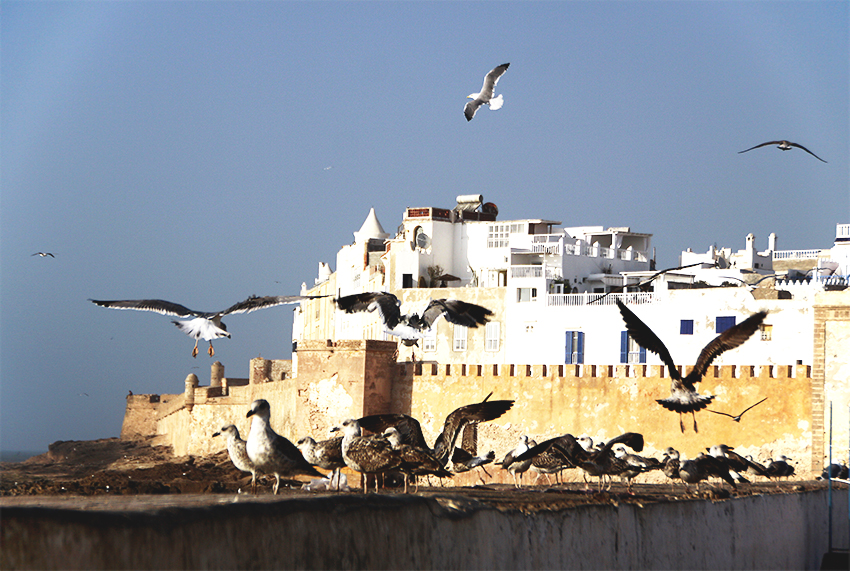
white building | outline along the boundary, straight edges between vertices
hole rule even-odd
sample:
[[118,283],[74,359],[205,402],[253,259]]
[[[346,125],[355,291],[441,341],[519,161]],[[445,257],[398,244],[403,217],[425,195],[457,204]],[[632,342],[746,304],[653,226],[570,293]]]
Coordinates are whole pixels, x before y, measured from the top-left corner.
[[[717,365],[765,365],[812,364],[813,297],[824,288],[798,288],[794,291],[744,285],[750,276],[772,275],[777,254],[775,235],[771,235],[767,251],[756,252],[753,235],[748,235],[744,251],[709,249],[707,254],[682,253],[682,265],[701,264],[646,281],[655,275],[650,234],[633,232],[627,227],[586,226],[562,228],[556,219],[497,220],[498,208],[478,195],[458,197],[458,205],[453,210],[429,207],[407,208],[395,237],[387,235],[372,209],[352,244],[340,249],[336,273],[324,277],[311,293],[345,295],[366,291],[390,291],[406,304],[425,304],[429,298],[453,297],[480,304],[494,311],[487,327],[470,330],[441,321],[410,355],[406,350],[398,357],[443,363],[592,364],[640,363],[660,364],[660,358],[641,350],[628,337],[614,300],[623,299],[660,336],[678,363],[692,365],[702,347],[721,331],[761,309],[770,312],[760,334],[716,361]],[[387,338],[375,314],[343,315],[327,298],[310,304],[309,314],[297,319],[293,339],[332,339]],[[817,255],[838,269],[832,272],[847,274],[850,245],[850,225],[840,225],[832,257]],[[725,282],[742,287],[704,287]]]

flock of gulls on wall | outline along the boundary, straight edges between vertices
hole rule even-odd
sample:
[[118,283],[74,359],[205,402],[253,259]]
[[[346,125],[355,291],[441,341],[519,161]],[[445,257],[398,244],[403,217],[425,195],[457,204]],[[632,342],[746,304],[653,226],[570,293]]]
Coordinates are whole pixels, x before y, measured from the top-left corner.
[[[258,474],[275,475],[274,493],[278,490],[280,477],[303,475],[317,476],[315,466],[330,471],[330,477],[314,481],[324,483],[320,489],[341,488],[340,468],[346,467],[361,474],[361,489],[366,492],[368,477],[392,472],[403,474],[404,491],[421,476],[444,478],[480,467],[486,474],[486,464],[497,464],[513,476],[516,488],[521,487],[523,474],[530,469],[548,480],[553,473],[557,484],[563,470],[578,468],[587,476],[599,478],[601,490],[605,477],[619,476],[627,481],[630,493],[633,478],[648,471],[661,470],[671,479],[697,485],[710,478],[719,478],[734,487],[747,480],[745,475],[772,478],[790,477],[795,471],[784,455],[763,465],[749,457],[742,457],[726,444],[715,445],[693,459],[683,459],[677,450],[668,447],[661,459],[638,456],[645,446],[642,434],[629,432],[598,445],[588,436],[561,435],[538,444],[523,434],[517,446],[497,462],[493,450],[479,457],[456,445],[464,427],[497,419],[513,407],[514,400],[489,400],[492,393],[481,402],[460,407],[446,417],[443,428],[432,447],[427,444],[418,421],[407,414],[381,414],[346,420],[330,431],[342,435],[318,441],[308,435],[294,444],[274,432],[269,425],[269,402],[256,400],[247,415],[253,418],[247,441],[242,440],[235,425],[224,426],[218,434],[225,434],[230,457],[236,467],[252,474],[252,488],[255,492]],[[681,413],[692,413],[696,432],[695,412],[706,409],[715,396],[698,394],[694,388],[715,358],[751,338],[768,313],[758,312],[717,336],[703,349],[692,372],[682,378],[662,341],[630,310],[620,302],[616,303],[630,333],[638,344],[659,355],[671,372],[671,397],[657,400],[665,408],[680,413],[680,428],[684,432]],[[336,306],[348,313],[377,311],[386,331],[413,345],[440,317],[475,328],[486,323],[491,312],[482,306],[454,299],[430,300],[424,311],[401,314],[400,302],[393,294],[372,292],[335,298]],[[744,414],[767,399],[763,399],[737,415],[710,410],[739,422]],[[376,492],[380,478],[374,478]]]
[[[443,430],[432,447],[426,443],[418,420],[403,414],[385,414],[345,420],[333,430],[342,435],[317,442],[311,436],[300,439],[296,446],[270,428],[270,404],[262,399],[254,401],[246,416],[253,419],[247,441],[242,439],[235,425],[226,426],[212,436],[225,435],[231,461],[240,470],[251,474],[253,492],[259,475],[275,476],[274,493],[278,492],[281,477],[300,475],[324,477],[315,467],[329,470],[338,488],[341,479],[338,471],[345,466],[361,474],[365,491],[366,476],[394,472],[403,473],[406,492],[410,481],[424,475],[443,478],[495,463],[513,475],[516,487],[521,486],[523,473],[530,469],[549,478],[554,473],[557,482],[563,469],[579,468],[592,477],[621,476],[629,482],[637,475],[652,470],[662,470],[669,478],[695,484],[714,476],[734,486],[745,479],[743,474],[780,478],[795,473],[784,455],[763,465],[748,457],[741,457],[726,445],[715,445],[696,458],[685,461],[674,448],[668,448],[661,459],[638,457],[644,446],[642,434],[628,432],[604,443],[596,444],[587,436],[562,435],[539,444],[522,435],[518,446],[497,463],[494,451],[478,457],[455,445],[464,427],[497,419],[513,407],[513,400],[489,400],[489,395],[482,402],[460,407],[445,419]],[[698,394],[695,387],[717,356],[742,344],[756,332],[768,313],[761,311],[717,336],[703,349],[690,373],[682,377],[662,340],[619,300],[617,304],[630,336],[643,348],[658,355],[671,373],[671,397],[657,400],[664,408],[679,413],[681,431],[685,431],[681,415],[691,412],[694,431],[698,431],[695,413],[703,409],[729,417],[735,422],[765,398],[737,415],[706,409],[715,396]],[[442,316],[451,323],[473,328],[486,323],[492,312],[481,306],[455,299],[432,299],[422,311],[402,314],[398,298],[391,293],[371,292],[334,298],[339,309],[347,313],[378,311],[386,331],[408,346],[416,345]],[[189,319],[171,322],[196,341],[191,356],[197,357],[199,339],[209,341],[208,355],[214,356],[212,340],[231,336],[221,317],[324,297],[299,295],[295,296],[252,296],[219,312],[201,312],[161,299],[127,300],[89,300],[99,306],[115,309],[149,311]],[[511,65],[507,62],[486,73],[481,90],[470,95],[462,113],[469,122],[483,104],[496,111],[504,105],[504,96],[495,94],[496,85]],[[784,151],[796,147],[826,163],[801,144],[780,140],[762,143],[739,153],[773,145]],[[834,477],[847,474],[846,466],[833,465],[824,471]],[[52,252],[35,252],[32,256],[56,258]],[[364,429],[374,433],[366,437]]]
[[[559,483],[562,472],[569,469],[581,469],[585,477],[585,490],[589,489],[588,477],[599,479],[599,491],[605,487],[605,478],[609,478],[608,490],[615,475],[625,480],[630,494],[633,479],[640,474],[660,470],[674,483],[696,484],[698,493],[701,482],[714,478],[722,480],[734,488],[755,475],[773,480],[794,476],[794,469],[785,455],[762,464],[747,456],[741,456],[725,444],[712,446],[692,459],[684,459],[673,447],[667,447],[661,459],[639,456],[644,446],[643,434],[628,432],[603,443],[594,443],[590,437],[564,434],[538,444],[525,435],[521,436],[519,444],[496,463],[494,451],[476,457],[456,444],[465,427],[497,419],[513,407],[514,400],[489,400],[489,395],[482,402],[460,407],[446,417],[443,428],[432,448],[425,440],[418,420],[403,414],[381,414],[346,420],[330,431],[343,434],[317,442],[311,437],[304,437],[295,445],[272,429],[269,422],[270,406],[265,399],[254,400],[247,415],[252,421],[247,440],[242,440],[235,425],[227,425],[212,436],[226,435],[229,458],[239,470],[251,474],[251,490],[256,494],[258,475],[274,476],[273,493],[278,494],[280,479],[299,475],[318,476],[307,489],[348,489],[347,481],[338,474],[344,466],[361,474],[361,491],[368,492],[368,477],[373,475],[376,493],[382,475],[397,473],[403,474],[404,493],[408,492],[410,481],[418,487],[419,476],[444,478],[479,468],[489,476],[485,466],[493,463],[513,475],[515,488],[521,488],[524,473],[531,470],[551,482],[550,474]],[[846,466],[835,465],[824,471],[834,478],[846,477]],[[315,467],[330,471],[329,478],[318,472]],[[374,434],[366,436],[362,433],[365,428]]]

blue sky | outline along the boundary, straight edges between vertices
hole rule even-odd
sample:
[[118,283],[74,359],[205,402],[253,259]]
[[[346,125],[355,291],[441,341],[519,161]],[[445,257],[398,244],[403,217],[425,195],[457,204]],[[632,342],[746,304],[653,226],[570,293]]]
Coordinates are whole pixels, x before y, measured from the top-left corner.
[[[836,223],[850,223],[850,40],[847,2],[256,2],[4,2],[0,12],[0,449],[45,449],[50,442],[119,436],[126,393],[180,393],[185,375],[194,371],[206,384],[212,358],[190,356],[192,342],[159,314],[98,309],[86,299],[163,298],[202,311],[221,310],[251,295],[293,295],[349,242],[373,205],[386,230],[394,230],[407,206],[453,207],[455,195],[479,193],[499,207],[501,219],[548,218],[575,225],[627,226],[653,235],[659,267],[674,265],[683,249],[706,250],[712,244],[740,249],[751,231],[760,250],[775,231],[781,249],[831,247]],[[214,343],[230,377],[246,377],[250,357],[289,358],[292,308],[280,307],[226,319],[233,338]],[[466,95],[479,89],[485,72],[506,61],[512,64],[498,86],[506,102],[500,111],[481,110],[470,124],[462,115]],[[802,143],[829,164],[798,150],[758,149],[742,155],[738,151],[776,138]],[[35,251],[54,251],[56,259],[31,257]]]

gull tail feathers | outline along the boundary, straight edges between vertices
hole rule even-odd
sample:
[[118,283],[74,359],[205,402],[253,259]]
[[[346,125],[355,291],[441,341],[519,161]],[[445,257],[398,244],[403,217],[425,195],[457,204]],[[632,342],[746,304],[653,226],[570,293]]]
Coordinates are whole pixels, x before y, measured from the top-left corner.
[[489,104],[491,110],[497,110],[502,107],[504,102],[502,93],[497,96],[490,99]]

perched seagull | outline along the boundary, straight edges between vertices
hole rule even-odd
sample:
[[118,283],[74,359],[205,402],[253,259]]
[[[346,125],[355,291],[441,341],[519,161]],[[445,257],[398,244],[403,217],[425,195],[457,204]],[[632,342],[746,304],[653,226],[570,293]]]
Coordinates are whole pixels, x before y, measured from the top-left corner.
[[710,409],[705,409],[709,412],[717,414],[724,415],[729,417],[736,422],[740,422],[741,418],[745,413],[751,409],[767,400],[767,398],[765,398],[760,401],[749,407],[739,414],[735,416],[731,415],[731,414],[719,411],[715,411]]
[[489,104],[491,110],[497,110],[501,108],[503,104],[503,95],[495,96],[495,88],[499,79],[506,71],[510,64],[506,63],[495,68],[486,74],[481,91],[478,93],[473,93],[466,97],[473,100],[465,104],[464,113],[467,121],[471,121],[479,107],[484,104]]
[[262,297],[252,296],[222,311],[216,312],[198,312],[179,304],[157,299],[133,300],[119,300],[107,301],[90,299],[91,302],[99,306],[115,309],[149,311],[182,317],[195,316],[190,321],[172,321],[180,330],[196,340],[191,356],[196,357],[198,353],[198,342],[202,338],[210,343],[208,353],[211,357],[215,354],[212,343],[213,339],[231,336],[221,318],[227,314],[247,313],[257,310],[284,304],[292,304],[305,300],[324,296],[302,296],[268,296]]
[[517,457],[515,461],[522,461],[534,458],[555,448],[572,464],[579,467],[591,476],[598,476],[601,482],[605,475],[619,475],[628,469],[629,465],[624,461],[617,458],[612,451],[613,446],[621,443],[638,452],[643,451],[644,441],[642,434],[629,432],[616,437],[597,448],[593,446],[592,439],[584,436],[577,438],[570,434],[565,434],[545,441],[528,449]]
[[681,417],[682,413],[692,412],[694,431],[698,432],[695,412],[706,408],[713,399],[714,395],[701,395],[696,392],[695,383],[700,381],[715,358],[728,350],[738,347],[752,336],[766,317],[768,312],[762,311],[754,314],[742,322],[724,331],[703,348],[691,372],[683,378],[664,344],[649,327],[621,302],[617,299],[617,304],[630,336],[642,347],[658,355],[668,368],[671,380],[671,397],[664,399],[657,399],[658,403],[669,410],[679,412],[681,432],[685,432]]
[[[533,461],[533,456],[519,461],[519,457],[524,454],[537,445],[536,441],[532,440],[526,435],[522,435],[517,446],[512,450],[508,452],[500,464],[502,468],[512,474],[516,488],[521,488],[522,482],[522,476],[524,472],[528,471]],[[517,481],[517,475],[519,475],[519,481]]]
[[212,435],[214,437],[221,435],[225,435],[227,448],[230,459],[236,468],[243,472],[251,473],[252,478],[252,490],[255,486],[257,473],[256,469],[248,456],[246,448],[246,442],[241,439],[237,426],[231,424],[223,427]]
[[327,470],[331,470],[331,481],[336,474],[337,490],[339,487],[339,483],[340,479],[338,475],[341,468],[345,466],[341,449],[342,437],[336,437],[317,442],[310,436],[299,439],[296,445],[303,455],[306,460],[311,464]]
[[740,474],[745,473],[751,473],[763,476],[767,476],[765,468],[759,464],[751,461],[735,452],[733,448],[724,444],[720,444],[705,448],[710,455],[719,458],[725,458],[728,464],[730,476],[738,483],[749,481]]
[[[341,448],[344,461],[349,468],[361,474],[362,492],[367,493],[367,475],[383,473],[398,468],[402,463],[401,454],[393,449],[390,442],[382,437],[363,437],[360,425],[356,419],[346,419],[340,427],[331,430],[340,430],[344,433]],[[376,478],[375,483],[377,493],[378,483]]]
[[399,453],[402,463],[398,468],[405,474],[404,487],[404,493],[408,493],[408,482],[412,476],[418,492],[418,475],[434,475],[440,478],[453,476],[428,449],[403,443],[401,433],[394,427],[389,427],[382,435],[390,444],[393,450]]
[[403,442],[429,451],[438,459],[441,465],[445,467],[455,451],[455,444],[466,426],[497,419],[513,407],[514,400],[500,400],[488,401],[490,394],[481,402],[463,406],[454,410],[445,418],[442,432],[437,436],[433,448],[429,447],[423,435],[419,421],[414,418],[404,414],[380,414],[363,417],[358,420],[359,426],[375,433],[382,432],[391,427],[396,428],[401,434]]
[[426,308],[421,314],[413,313],[402,315],[400,311],[400,302],[394,294],[383,292],[367,292],[340,297],[334,300],[338,307],[347,313],[378,311],[382,319],[386,332],[398,337],[407,346],[417,345],[417,343],[441,316],[451,323],[473,328],[486,323],[492,311],[481,306],[454,299],[431,299]]
[[[259,399],[254,401],[246,417],[253,417],[246,445],[247,456],[254,466],[256,471],[275,476],[275,483],[272,492],[277,495],[281,476],[289,476],[303,474],[321,478],[325,476],[313,468],[304,458],[298,448],[287,439],[277,434],[270,426],[270,405],[265,399]],[[255,489],[255,481],[252,481],[252,489]]]
[[850,477],[850,471],[845,461],[841,461],[841,463],[831,463],[829,466],[825,467],[821,475],[815,479],[819,480],[837,479],[846,480]]
[[633,478],[642,473],[663,468],[662,462],[654,458],[641,456],[634,454],[628,453],[623,444],[618,444],[613,450],[616,458],[625,462],[629,466],[619,476],[627,480],[627,490],[631,495],[632,491],[632,482]]
[[816,155],[802,145],[784,140],[780,140],[778,141],[769,141],[739,152],[739,154],[747,152],[751,150],[770,145],[777,145],[780,150],[787,151],[794,147],[801,149],[810,154],[822,162],[827,163],[827,162]]
[[788,463],[791,459],[781,454],[776,461],[771,458],[768,459],[766,468],[767,474],[771,477],[789,477],[795,474],[795,468]]
[[48,252],[37,252],[33,254],[31,254],[31,258],[33,256],[47,257],[48,256],[54,258],[55,258],[55,254]]
[[685,460],[680,464],[678,476],[686,484],[696,484],[698,493],[700,481],[708,479],[711,476],[718,477],[730,484],[733,488],[737,488],[735,480],[730,474],[728,461],[724,458],[707,455],[700,453],[694,460]]

